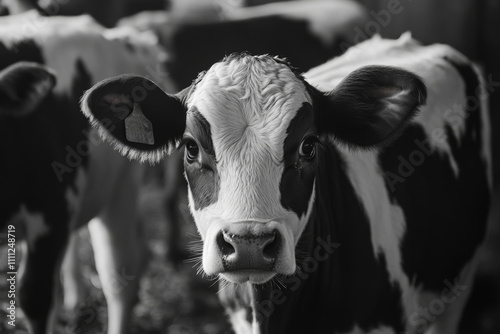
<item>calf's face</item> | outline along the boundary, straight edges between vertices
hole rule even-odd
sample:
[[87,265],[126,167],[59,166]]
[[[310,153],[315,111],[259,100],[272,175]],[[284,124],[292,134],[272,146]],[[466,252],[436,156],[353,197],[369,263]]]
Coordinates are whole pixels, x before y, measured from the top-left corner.
[[425,99],[425,87],[417,77],[405,71],[386,67],[373,67],[360,70],[348,77],[334,91],[324,94],[311,87],[283,61],[267,56],[238,55],[229,57],[213,66],[187,89],[175,96],[167,95],[147,79],[131,76],[121,76],[103,81],[87,92],[82,100],[82,110],[100,128],[102,136],[114,142],[122,153],[138,160],[155,162],[174,149],[185,145],[184,164],[188,183],[190,208],[203,242],[203,269],[207,275],[219,275],[233,283],[264,283],[277,274],[291,275],[296,271],[295,247],[310,217],[314,206],[318,143],[332,136],[351,145],[366,146],[380,145],[389,140],[412,116]]
[[313,120],[312,101],[303,82],[286,65],[278,63],[271,58],[243,58],[238,60],[216,64],[202,77],[187,99],[187,122],[183,139],[186,145],[184,164],[189,187],[189,200],[192,213],[204,242],[203,259],[203,268],[208,275],[222,273],[223,277],[234,282],[250,281],[257,283],[268,281],[275,273],[292,274],[295,270],[294,249],[311,212],[314,196],[315,148],[318,135]]

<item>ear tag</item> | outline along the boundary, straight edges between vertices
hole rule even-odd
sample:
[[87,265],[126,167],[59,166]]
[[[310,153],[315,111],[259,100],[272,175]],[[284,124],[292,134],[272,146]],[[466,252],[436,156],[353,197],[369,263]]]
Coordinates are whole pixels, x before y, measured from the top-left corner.
[[152,145],[154,144],[154,139],[153,128],[152,124],[145,116],[142,112],[139,104],[135,103],[134,108],[132,112],[124,121],[125,125],[125,129],[126,139],[130,142]]

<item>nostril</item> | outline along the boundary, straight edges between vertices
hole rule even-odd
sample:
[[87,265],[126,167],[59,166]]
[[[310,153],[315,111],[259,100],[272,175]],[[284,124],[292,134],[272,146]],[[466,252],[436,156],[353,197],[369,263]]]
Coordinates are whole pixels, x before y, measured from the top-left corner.
[[218,234],[216,241],[219,248],[223,256],[224,255],[230,255],[236,252],[235,248],[230,244],[231,240],[229,236],[225,231],[224,231]]
[[274,230],[272,234],[269,238],[264,246],[263,251],[263,255],[266,259],[271,260],[273,260],[277,258],[278,254],[281,244],[281,237],[278,231]]

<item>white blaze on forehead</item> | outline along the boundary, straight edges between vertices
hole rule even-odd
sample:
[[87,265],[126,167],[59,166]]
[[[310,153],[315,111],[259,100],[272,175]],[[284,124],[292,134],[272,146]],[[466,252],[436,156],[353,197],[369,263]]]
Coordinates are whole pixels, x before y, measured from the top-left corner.
[[283,148],[287,129],[291,121],[305,102],[311,103],[311,99],[302,81],[284,64],[279,63],[269,56],[241,56],[216,64],[205,75],[188,101],[188,107],[195,106],[210,124],[220,180],[220,189],[218,201],[211,208],[216,216],[228,221],[268,219],[284,216],[288,214],[281,206],[279,185],[283,169]]

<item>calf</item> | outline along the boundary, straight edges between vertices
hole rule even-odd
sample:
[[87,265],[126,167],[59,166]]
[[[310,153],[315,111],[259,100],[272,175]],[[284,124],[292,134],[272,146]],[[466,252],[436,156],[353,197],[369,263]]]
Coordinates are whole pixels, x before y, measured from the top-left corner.
[[[120,76],[102,81],[87,92],[82,100],[83,112],[100,131],[102,137],[113,142],[123,155],[142,161],[156,162],[180,146],[186,147],[184,161],[190,208],[203,242],[202,269],[207,276],[219,276],[222,286],[220,295],[237,333],[455,333],[470,290],[478,248],[484,236],[491,180],[487,111],[482,103],[484,96],[477,71],[461,54],[443,45],[422,47],[407,35],[396,41],[375,38],[351,49],[343,56],[316,68],[301,76],[283,60],[269,56],[233,55],[214,65],[178,95],[169,95],[156,88],[143,101],[135,100],[131,93],[137,86],[152,84],[147,79],[131,75]],[[123,114],[144,115],[142,123],[133,128],[123,122]]]
[[[51,332],[50,315],[55,305],[55,289],[62,257],[70,232],[91,221],[89,225],[97,267],[108,305],[109,318],[108,333],[122,333],[126,331],[136,297],[138,282],[144,262],[144,245],[137,235],[136,197],[143,167],[126,160],[98,139],[79,110],[79,100],[84,90],[106,77],[132,71],[138,74],[153,76],[157,74],[165,89],[170,89],[160,66],[163,54],[153,41],[148,42],[145,34],[138,35],[131,31],[106,30],[87,16],[72,18],[46,18],[33,11],[18,15],[7,17],[0,24],[2,35],[0,42],[0,125],[2,137],[0,151],[4,160],[0,168],[1,192],[0,228],[4,231],[9,224],[20,230],[22,221],[26,226],[26,245],[16,299],[25,313],[30,333]],[[19,22],[38,27],[30,30]]]

